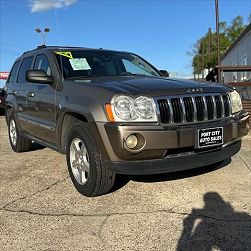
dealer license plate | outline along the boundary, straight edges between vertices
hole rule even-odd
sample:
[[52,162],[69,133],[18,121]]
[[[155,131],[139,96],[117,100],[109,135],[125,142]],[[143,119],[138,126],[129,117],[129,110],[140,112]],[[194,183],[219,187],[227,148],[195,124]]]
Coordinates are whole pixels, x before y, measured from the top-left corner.
[[210,128],[202,129],[198,130],[198,148],[208,147],[222,145],[223,143],[223,127],[216,127],[214,128]]

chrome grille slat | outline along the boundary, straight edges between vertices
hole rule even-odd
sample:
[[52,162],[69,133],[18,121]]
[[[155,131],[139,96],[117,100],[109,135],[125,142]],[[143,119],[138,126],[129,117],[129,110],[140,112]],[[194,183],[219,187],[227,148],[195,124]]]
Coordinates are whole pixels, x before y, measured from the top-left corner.
[[213,106],[213,119],[216,119],[217,117],[217,112],[216,105],[215,96],[212,96]]
[[186,116],[185,107],[184,103],[183,98],[180,98],[180,102],[182,107],[182,121],[183,123],[186,122]]
[[194,110],[194,122],[197,122],[197,110],[195,102],[195,99],[196,98],[192,97],[192,101]]
[[170,113],[170,123],[172,124],[174,122],[173,117],[173,111],[172,106],[170,100],[171,99],[167,99],[168,105],[169,105]]
[[223,119],[225,116],[225,109],[222,95],[220,95],[221,106],[222,108],[221,107],[222,111],[221,116]]
[[230,115],[230,101],[229,96],[225,94],[224,96],[223,94],[224,109],[225,113],[225,117],[231,116]]
[[196,123],[208,121],[212,121],[222,119],[231,116],[230,103],[229,97],[227,93],[215,93],[213,94],[189,94],[187,95],[157,98],[154,100],[157,100],[160,122],[164,124],[179,124]]
[[205,96],[203,96],[202,99],[203,99],[204,107],[204,120],[208,120],[208,111],[207,104]]

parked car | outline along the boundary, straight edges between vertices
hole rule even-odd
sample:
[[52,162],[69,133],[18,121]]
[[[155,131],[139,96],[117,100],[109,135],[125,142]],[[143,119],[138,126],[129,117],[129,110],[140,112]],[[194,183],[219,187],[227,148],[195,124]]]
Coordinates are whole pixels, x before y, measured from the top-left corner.
[[5,107],[6,93],[4,89],[2,88],[0,88],[0,111],[1,113],[5,111]]
[[43,46],[25,53],[15,61],[6,85],[7,94],[6,105],[6,118],[8,125],[11,148],[16,152],[28,151],[32,140],[66,155],[67,164],[70,176],[74,185],[79,192],[87,196],[97,196],[109,192],[113,186],[116,174],[130,174],[135,175],[164,173],[200,167],[220,162],[233,156],[240,150],[242,137],[248,133],[248,114],[242,110],[242,104],[238,92],[229,87],[217,83],[210,84],[195,82],[190,80],[174,79],[162,76],[165,71],[160,71],[139,56],[133,53],[100,49]]

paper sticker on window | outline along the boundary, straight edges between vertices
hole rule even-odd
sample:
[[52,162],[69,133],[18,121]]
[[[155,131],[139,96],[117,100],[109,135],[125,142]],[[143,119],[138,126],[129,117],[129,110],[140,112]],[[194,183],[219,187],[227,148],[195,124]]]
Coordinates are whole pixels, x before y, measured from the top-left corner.
[[70,61],[70,62],[73,69],[74,70],[90,70],[91,68],[88,63],[86,59],[87,58],[73,58],[68,60]]

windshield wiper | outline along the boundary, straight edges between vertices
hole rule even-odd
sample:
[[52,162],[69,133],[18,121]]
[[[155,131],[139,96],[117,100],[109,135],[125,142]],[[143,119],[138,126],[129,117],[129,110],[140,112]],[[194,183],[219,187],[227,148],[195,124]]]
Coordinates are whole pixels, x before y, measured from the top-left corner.
[[90,77],[88,76],[71,76],[73,77],[68,77],[64,78],[65,80],[78,79],[85,79]]
[[149,76],[150,78],[150,75],[144,74],[135,73],[127,72],[122,72],[118,74],[120,75],[118,76]]

